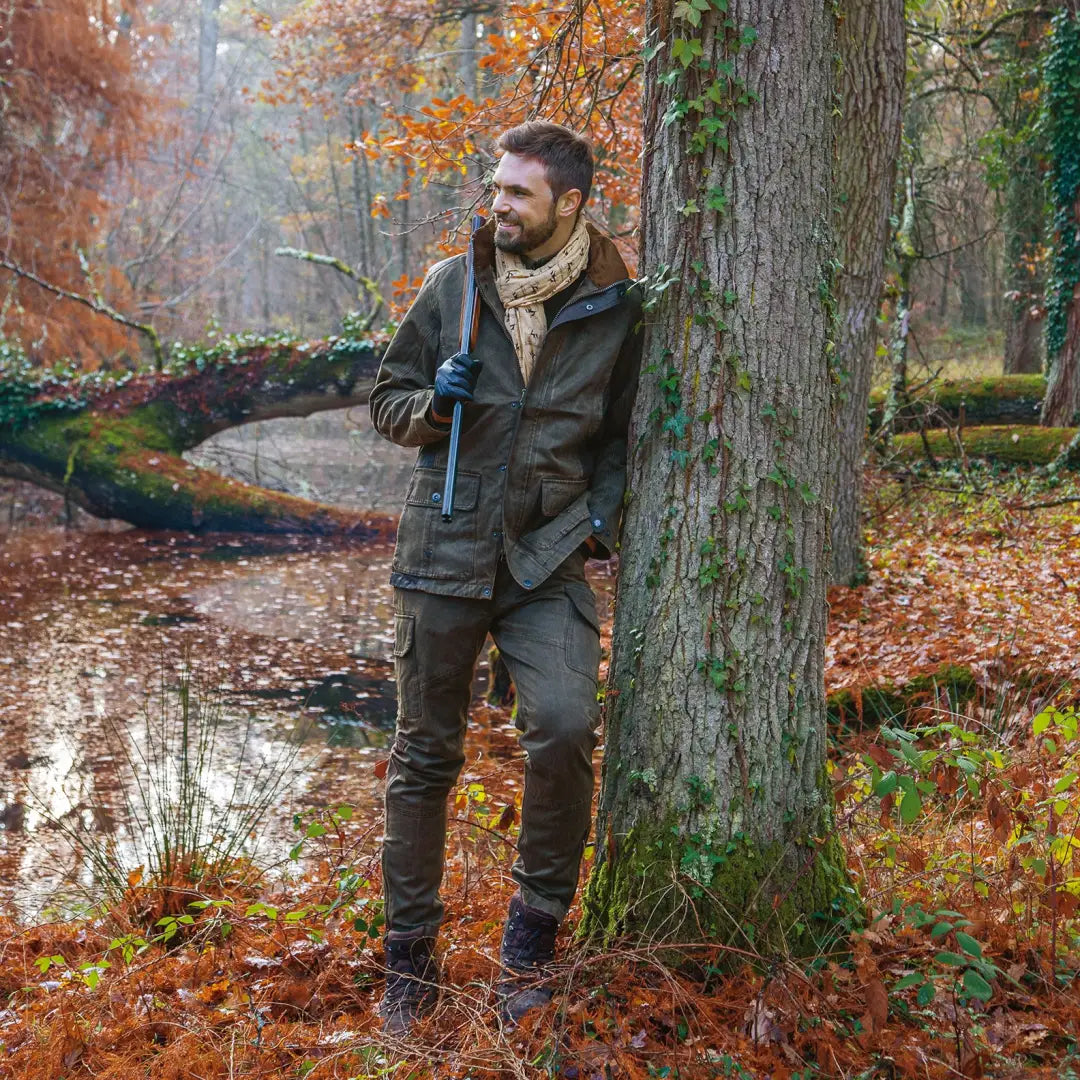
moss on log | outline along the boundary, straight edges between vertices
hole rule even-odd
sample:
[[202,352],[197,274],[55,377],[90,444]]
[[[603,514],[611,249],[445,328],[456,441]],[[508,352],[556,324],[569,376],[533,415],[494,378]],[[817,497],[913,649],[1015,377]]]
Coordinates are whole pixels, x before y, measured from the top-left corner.
[[[967,458],[977,458],[1004,464],[1040,466],[1052,464],[1076,440],[1077,428],[1043,428],[1035,426],[987,426],[962,431],[962,442]],[[915,432],[895,437],[893,446],[899,458],[906,461],[925,460],[925,451],[921,436]],[[926,439],[935,458],[948,460],[957,458],[957,448],[948,431],[926,431]],[[1061,463],[1064,468],[1080,469],[1080,452],[1075,451]]]
[[297,532],[370,534],[390,528],[388,519],[338,509],[229,479],[186,462],[181,455],[222,429],[278,416],[304,416],[323,410],[365,404],[381,358],[381,342],[338,339],[322,342],[270,340],[231,343],[206,350],[178,350],[171,370],[109,381],[74,375],[70,380],[42,379],[36,391],[17,401],[19,410],[0,436],[0,472],[59,492],[96,516],[118,518],[140,527],[210,531]]
[[[1046,379],[1041,375],[1005,375],[993,377],[966,378],[936,381],[919,391],[916,402],[899,410],[895,429],[900,432],[958,424],[965,428],[987,425],[1016,424],[1031,424],[1037,421],[1041,402],[1046,392]],[[885,398],[884,390],[871,395],[870,424],[872,431],[880,426]]]

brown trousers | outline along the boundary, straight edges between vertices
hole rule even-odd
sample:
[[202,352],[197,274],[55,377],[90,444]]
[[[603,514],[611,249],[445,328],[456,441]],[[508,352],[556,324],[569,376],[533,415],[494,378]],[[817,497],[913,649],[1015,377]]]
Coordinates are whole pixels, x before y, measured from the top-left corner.
[[599,716],[597,681],[600,650],[595,600],[583,574],[585,556],[575,552],[540,587],[525,590],[500,561],[492,599],[457,598],[411,590],[395,589],[395,665],[398,693],[397,725],[388,768],[385,801],[386,820],[382,859],[387,929],[436,932],[444,914],[438,891],[443,871],[448,797],[464,762],[464,739],[475,664],[488,632],[493,636],[518,691],[517,723],[526,757],[518,857],[512,871],[527,904],[563,919],[572,900],[591,820],[591,799],[594,780],[591,758]]

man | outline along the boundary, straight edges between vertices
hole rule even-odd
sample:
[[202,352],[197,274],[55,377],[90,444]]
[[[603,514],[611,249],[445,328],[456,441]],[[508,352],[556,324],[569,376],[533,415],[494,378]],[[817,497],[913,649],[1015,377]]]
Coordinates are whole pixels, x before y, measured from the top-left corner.
[[[519,693],[517,721],[526,758],[518,858],[511,872],[520,887],[511,902],[500,953],[506,976],[498,985],[502,1016],[511,1023],[552,996],[541,977],[553,958],[556,932],[572,901],[590,823],[600,647],[594,598],[583,572],[588,555],[607,559],[615,546],[624,490],[627,428],[640,363],[640,301],[615,246],[583,220],[594,169],[590,145],[566,127],[533,121],[504,133],[493,181],[492,219],[473,236],[479,315],[472,354],[459,354],[466,258],[457,256],[433,266],[385,354],[369,405],[378,433],[397,444],[420,446],[399,526],[391,580],[395,590],[397,725],[387,773],[383,859],[388,977],[381,1009],[387,1032],[402,1035],[435,999],[438,975],[433,950],[443,910],[438,894],[443,868],[448,795],[464,762],[464,736],[475,661],[490,631]],[[455,402],[464,402],[452,521],[441,516],[450,424]]]

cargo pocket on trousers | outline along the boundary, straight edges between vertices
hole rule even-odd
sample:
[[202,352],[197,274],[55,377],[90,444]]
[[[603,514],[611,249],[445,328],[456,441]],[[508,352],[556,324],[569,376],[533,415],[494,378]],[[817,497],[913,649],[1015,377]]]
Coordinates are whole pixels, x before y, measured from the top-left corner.
[[420,708],[419,675],[415,653],[415,615],[409,614],[395,613],[395,641],[393,651],[398,702],[398,718],[418,716]]
[[569,600],[565,638],[565,660],[569,668],[592,679],[597,680],[600,657],[600,631],[594,596],[587,585],[571,586],[564,588]]

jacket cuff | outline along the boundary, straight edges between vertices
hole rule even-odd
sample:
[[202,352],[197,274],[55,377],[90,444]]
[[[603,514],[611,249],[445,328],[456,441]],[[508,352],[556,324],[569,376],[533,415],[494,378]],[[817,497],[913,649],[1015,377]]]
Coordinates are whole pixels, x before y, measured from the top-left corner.
[[617,532],[618,520],[612,522],[610,518],[601,512],[590,507],[591,538],[594,542],[595,548],[590,557],[595,559],[604,560],[609,559],[614,552],[617,540]]

